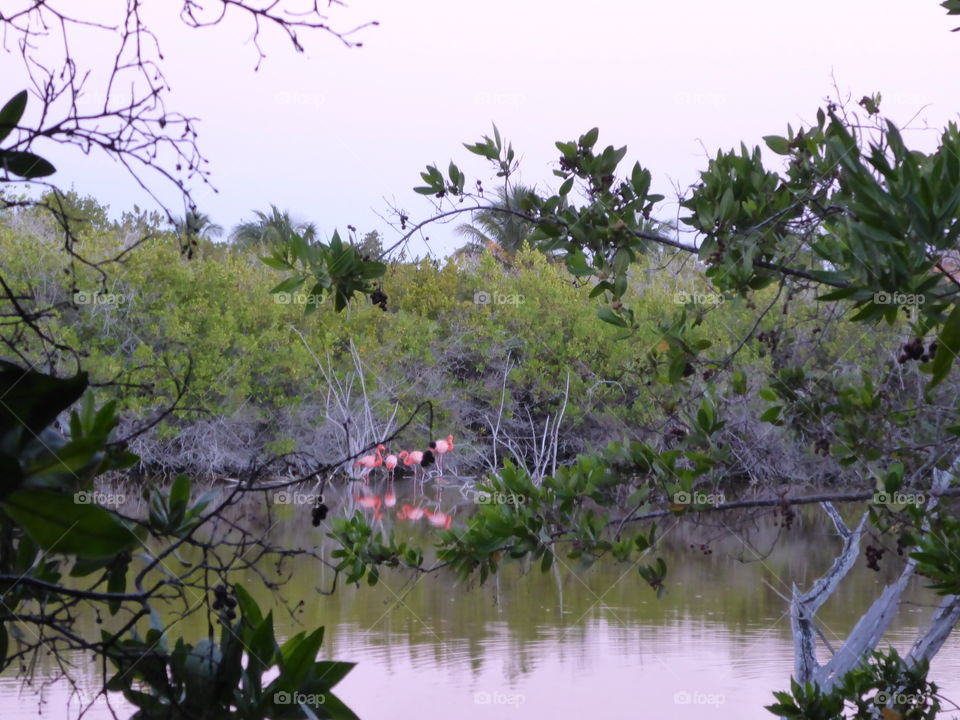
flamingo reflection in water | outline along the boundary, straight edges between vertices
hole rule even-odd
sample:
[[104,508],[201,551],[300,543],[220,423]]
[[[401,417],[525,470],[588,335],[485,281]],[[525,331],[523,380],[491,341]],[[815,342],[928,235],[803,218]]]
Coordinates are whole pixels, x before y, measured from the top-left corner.
[[427,517],[429,522],[432,526],[444,529],[451,529],[453,519],[452,515],[444,512],[442,510],[432,511],[425,509],[424,513]]
[[354,498],[361,507],[367,510],[374,510],[374,519],[379,520],[383,517],[380,509],[382,504],[382,499],[377,495],[355,495]]
[[397,519],[402,520],[419,521],[424,515],[424,508],[417,506],[413,506],[404,504],[401,509],[396,515]]

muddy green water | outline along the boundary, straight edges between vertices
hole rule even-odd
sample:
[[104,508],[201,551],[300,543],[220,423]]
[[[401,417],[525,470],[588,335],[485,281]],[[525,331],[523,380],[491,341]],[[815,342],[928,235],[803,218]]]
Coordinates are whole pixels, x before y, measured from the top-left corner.
[[[672,519],[663,524],[662,556],[669,562],[669,593],[659,601],[631,565],[604,563],[585,571],[561,562],[551,574],[512,565],[484,585],[458,583],[446,572],[414,579],[402,573],[386,574],[378,588],[341,586],[333,597],[318,594],[317,587],[328,587],[332,573],[316,565],[299,565],[284,593],[305,606],[292,616],[281,608],[275,611],[281,638],[317,624],[327,627],[322,655],[359,664],[336,689],[339,696],[365,720],[430,718],[562,720],[568,718],[710,718],[735,720],[773,718],[762,706],[772,702],[771,691],[788,688],[793,656],[786,605],[776,592],[788,594],[791,583],[807,586],[828,566],[838,545],[829,524],[816,514],[801,518],[765,558],[777,532],[768,518],[746,526],[715,525],[695,527]],[[98,687],[98,673],[88,658],[75,657],[80,693],[73,695],[62,681],[40,689],[54,668],[40,664],[33,687],[24,687],[11,670],[0,678],[0,718],[65,718],[77,716],[82,698]],[[836,648],[862,612],[898,572],[896,555],[888,553],[878,574],[865,568],[862,560],[818,616],[825,633]],[[884,643],[906,651],[937,599],[915,583]],[[309,508],[284,507],[270,533],[276,541],[311,545],[323,542],[323,533],[309,526]],[[960,702],[960,640],[955,633],[932,665],[931,675],[947,698]],[[193,617],[176,628],[197,640],[205,634],[203,618]],[[394,512],[413,499],[400,497],[394,508],[384,508],[384,528],[398,524]],[[97,720],[111,716],[102,698],[85,717]],[[258,598],[271,602],[252,577],[246,579]],[[688,546],[709,540],[710,556]],[[91,636],[97,631],[91,615],[82,629]],[[114,702],[123,718],[126,705]],[[440,502],[448,510],[459,502]],[[409,532],[410,522],[396,525]],[[941,717],[960,717],[959,710]],[[821,646],[822,661],[830,653]]]

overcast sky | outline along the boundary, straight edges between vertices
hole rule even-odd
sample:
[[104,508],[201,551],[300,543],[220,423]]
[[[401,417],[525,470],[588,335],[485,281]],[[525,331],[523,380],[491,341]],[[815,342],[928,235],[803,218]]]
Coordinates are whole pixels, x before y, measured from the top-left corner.
[[[430,211],[427,202],[410,192],[426,162],[466,161],[460,167],[485,171],[460,145],[480,138],[494,122],[522,155],[525,183],[553,184],[554,140],[573,139],[594,125],[601,129],[600,142],[629,146],[627,164],[637,160],[653,171],[655,189],[670,195],[672,183],[689,184],[705,164],[704,152],[760,140],[811,119],[833,89],[833,75],[843,93],[883,92],[885,111],[902,124],[921,111],[912,127],[941,127],[960,111],[960,84],[957,80],[960,35],[948,31],[958,24],[933,0],[807,0],[801,4],[770,0],[676,0],[668,2],[488,0],[482,4],[433,0],[353,0],[349,8],[331,8],[331,24],[345,28],[375,18],[381,25],[362,32],[363,48],[349,50],[327,35],[316,34],[301,56],[279,35],[263,37],[268,56],[258,73],[248,25],[239,23],[197,32],[179,28],[174,3],[155,3],[154,23],[166,57],[166,72],[173,89],[171,107],[202,119],[200,140],[220,192],[197,191],[200,207],[226,228],[273,203],[317,224],[325,235],[350,223],[360,230],[388,229],[379,216],[394,201],[418,218]],[[150,201],[123,173],[105,162],[55,157],[61,182],[109,203],[114,213]],[[432,250],[441,255],[459,244],[450,225],[430,230]],[[918,131],[913,142],[931,145],[937,135]],[[422,243],[413,244],[414,254],[427,251]]]

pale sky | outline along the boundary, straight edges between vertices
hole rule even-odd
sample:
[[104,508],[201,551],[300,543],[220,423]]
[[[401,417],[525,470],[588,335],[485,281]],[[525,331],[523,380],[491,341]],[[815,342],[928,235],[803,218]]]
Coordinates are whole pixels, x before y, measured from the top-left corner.
[[[637,159],[653,172],[655,190],[671,195],[671,183],[690,184],[705,165],[704,151],[762,143],[762,135],[785,133],[786,124],[810,120],[833,89],[833,74],[841,90],[855,97],[880,90],[885,111],[902,125],[920,111],[912,126],[940,128],[960,112],[960,84],[957,80],[960,35],[948,31],[960,23],[947,15],[937,0],[808,0],[802,4],[771,0],[676,0],[672,2],[497,0],[475,3],[434,0],[353,0],[349,7],[330,9],[331,24],[344,28],[375,18],[381,25],[361,32],[364,48],[348,50],[328,35],[313,35],[305,55],[298,55],[275,33],[263,38],[268,55],[258,73],[246,23],[193,32],[177,26],[175,3],[159,3],[166,15],[155,15],[173,94],[171,107],[202,119],[200,140],[220,194],[198,190],[199,207],[227,228],[273,203],[315,223],[325,236],[348,225],[387,232],[388,241],[397,237],[378,216],[394,200],[416,219],[429,214],[429,202],[411,192],[425,163],[457,161],[467,172],[487,169],[461,147],[497,126],[523,157],[523,182],[554,187],[555,140],[573,139],[594,125],[600,127],[600,144],[628,145],[625,169]],[[109,203],[113,212],[151,203],[144,193],[108,162],[64,156],[55,148],[47,155],[59,167],[58,181]],[[449,225],[430,229],[432,251],[442,255],[460,244]],[[917,131],[912,141],[930,148],[937,134]],[[9,98],[18,88],[5,78],[0,88]],[[423,254],[426,246],[414,242],[411,252]]]

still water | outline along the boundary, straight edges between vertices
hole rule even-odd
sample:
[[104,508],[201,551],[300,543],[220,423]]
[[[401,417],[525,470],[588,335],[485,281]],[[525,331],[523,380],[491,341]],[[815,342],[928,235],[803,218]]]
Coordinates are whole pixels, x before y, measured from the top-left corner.
[[[291,608],[303,599],[303,607],[291,613],[274,604],[280,640],[306,627],[326,626],[323,656],[359,664],[336,688],[336,694],[364,720],[446,718],[461,720],[603,718],[614,720],[652,717],[737,719],[774,718],[762,707],[774,701],[770,692],[788,688],[793,656],[786,604],[781,598],[794,582],[805,588],[828,566],[838,545],[830,524],[817,513],[805,515],[774,544],[778,530],[767,518],[751,525],[694,526],[671,519],[661,525],[664,538],[658,552],[669,562],[668,593],[659,601],[632,566],[606,562],[585,570],[560,562],[547,574],[512,564],[481,586],[475,582],[460,584],[445,572],[415,578],[403,573],[385,574],[377,588],[340,587],[333,596],[321,595],[316,588],[329,588],[332,572],[304,562],[285,589]],[[62,681],[40,689],[53,667],[38,668],[34,687],[24,688],[10,669],[0,680],[2,718],[73,718],[79,713],[79,700],[99,688],[96,670],[87,658],[75,657],[79,691],[74,697]],[[819,614],[824,632],[835,649],[863,611],[897,573],[897,557],[889,552],[879,573],[866,569],[862,560]],[[916,582],[883,644],[907,651],[937,600]],[[960,639],[954,634],[933,663],[930,675],[946,698],[960,702]],[[324,532],[309,525],[309,509],[290,506],[270,532],[274,540],[291,543],[322,543]],[[195,641],[206,633],[198,616],[176,626]],[[102,697],[84,717],[99,720],[111,717]],[[411,523],[399,524],[391,508],[380,522],[409,532]],[[251,575],[247,585],[265,605],[271,602]],[[122,718],[127,705],[112,702]],[[91,616],[86,632],[97,633]],[[396,510],[412,500],[398,499]],[[820,646],[821,662],[830,652]],[[960,709],[941,717],[960,717]],[[710,555],[698,547],[708,542]]]

